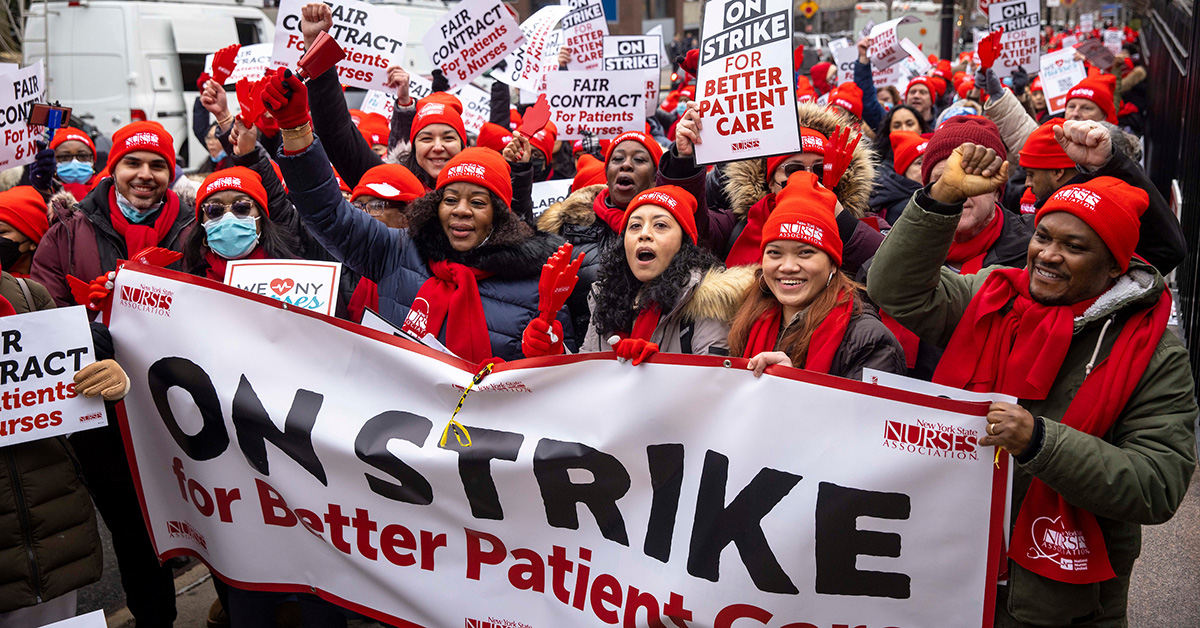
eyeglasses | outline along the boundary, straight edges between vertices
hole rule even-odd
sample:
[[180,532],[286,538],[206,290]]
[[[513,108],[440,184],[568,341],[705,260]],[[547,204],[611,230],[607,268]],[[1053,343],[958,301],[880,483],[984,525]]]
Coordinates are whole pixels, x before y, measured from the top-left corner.
[[803,163],[795,162],[784,165],[783,171],[786,177],[789,177],[796,172],[805,171],[809,172],[820,178],[822,177],[824,164],[820,162],[810,167],[805,166]]
[[56,162],[60,164],[65,164],[77,159],[79,162],[90,165],[94,163],[94,158],[92,155],[78,154],[63,154],[61,155],[56,155],[55,158]]
[[374,200],[366,203],[362,202],[353,202],[352,205],[357,208],[366,212],[372,216],[380,216],[388,209],[395,208],[399,208],[398,204],[392,202],[381,200]]
[[207,202],[202,205],[201,210],[208,219],[215,219],[219,218],[228,211],[233,213],[236,217],[247,217],[254,211],[255,205],[253,201],[245,199],[235,200],[231,205],[223,204],[215,201]]

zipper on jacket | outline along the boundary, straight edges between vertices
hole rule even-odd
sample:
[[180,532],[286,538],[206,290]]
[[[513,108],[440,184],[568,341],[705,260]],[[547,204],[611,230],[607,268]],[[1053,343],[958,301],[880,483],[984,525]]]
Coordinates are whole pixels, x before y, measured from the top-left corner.
[[5,452],[10,474],[17,502],[17,509],[20,520],[22,538],[29,563],[33,582],[33,586],[37,603],[42,603],[42,590],[39,571],[33,549],[33,542],[27,506],[14,456],[10,450]]

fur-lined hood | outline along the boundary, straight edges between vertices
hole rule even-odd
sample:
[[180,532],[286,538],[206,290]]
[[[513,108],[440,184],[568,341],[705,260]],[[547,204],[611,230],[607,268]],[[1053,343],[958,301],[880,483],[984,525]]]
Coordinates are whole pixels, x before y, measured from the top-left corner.
[[1142,66],[1137,66],[1120,80],[1118,88],[1119,92],[1122,96],[1147,79],[1148,75],[1147,70]]
[[548,207],[539,218],[537,222],[537,230],[561,235],[564,225],[569,225],[589,226],[595,222],[596,215],[592,208],[596,198],[602,190],[606,189],[606,184],[597,184],[576,190],[563,200]]
[[49,200],[47,206],[51,225],[55,222],[65,222],[69,220],[78,201],[70,192],[64,189],[52,195]]
[[713,319],[726,323],[731,322],[741,304],[744,293],[754,280],[757,265],[745,265],[727,269],[719,267],[712,268],[705,272],[693,290],[691,297],[687,299],[682,311],[683,316],[690,320]]
[[[752,206],[768,194],[766,159],[753,159],[727,163],[725,169],[726,179],[725,190],[731,204],[730,210],[739,218],[745,217]],[[841,181],[833,190],[844,207],[857,217],[864,217],[869,207],[869,199],[875,176],[874,154],[870,146],[871,142],[865,138],[855,149],[851,163]],[[800,103],[798,107],[800,126],[814,129],[829,137],[838,126],[843,126],[849,123],[846,118],[827,109],[811,103]]]

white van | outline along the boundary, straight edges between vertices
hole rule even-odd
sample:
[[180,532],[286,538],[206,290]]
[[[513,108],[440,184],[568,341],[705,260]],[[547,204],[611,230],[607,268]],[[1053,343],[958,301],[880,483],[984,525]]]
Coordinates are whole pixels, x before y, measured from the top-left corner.
[[108,135],[133,120],[156,120],[172,134],[181,160],[195,167],[207,153],[191,132],[191,108],[197,94],[195,84],[204,67],[204,56],[235,42],[244,45],[273,42],[274,22],[259,8],[234,4],[208,4],[111,0],[73,0],[69,2],[48,2],[49,20],[45,20],[47,3],[34,3],[28,13],[25,28],[24,62],[28,64],[46,58],[49,99],[73,108],[73,113]]

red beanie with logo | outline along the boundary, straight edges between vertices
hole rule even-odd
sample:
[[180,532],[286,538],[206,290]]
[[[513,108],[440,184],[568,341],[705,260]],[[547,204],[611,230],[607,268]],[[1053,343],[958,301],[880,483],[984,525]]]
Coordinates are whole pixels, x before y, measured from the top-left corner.
[[816,100],[817,94],[808,77],[800,74],[797,79],[796,90],[796,94],[797,102],[810,102]]
[[353,191],[346,182],[341,178],[339,173],[334,168],[334,175],[337,182],[338,182],[339,188],[342,192],[349,193]]
[[390,132],[390,125],[386,118],[379,114],[372,113],[365,116],[358,125],[358,129],[368,146],[383,145],[388,145]]
[[606,183],[606,176],[604,163],[590,154],[582,154],[576,162],[576,174],[571,184],[570,191],[575,191],[593,185]]
[[840,85],[830,93],[828,103],[831,106],[836,105],[851,113],[856,117],[861,118],[863,107],[862,101],[863,97],[862,90],[854,83],[847,82]]
[[544,157],[548,160],[552,159],[554,152],[553,148],[556,140],[556,129],[552,122],[547,122],[546,126],[529,138],[531,146],[541,151]]
[[626,141],[635,141],[643,145],[650,153],[652,157],[654,165],[657,167],[663,153],[662,147],[648,134],[636,131],[630,131],[619,135],[611,141],[605,153],[605,165],[609,162],[613,153],[619,144]]
[[426,193],[424,186],[406,167],[398,164],[381,164],[370,169],[365,173],[351,193],[352,201],[363,195],[368,195],[387,200],[407,203],[422,196]]
[[507,129],[499,125],[489,122],[485,122],[481,127],[476,142],[476,146],[492,149],[498,152],[502,153],[504,149],[513,139],[512,133]]
[[93,141],[87,134],[80,130],[68,127],[63,127],[56,131],[49,145],[49,149],[55,149],[64,142],[73,140],[85,143],[95,156],[96,150]]
[[40,241],[49,227],[46,201],[36,189],[28,185],[14,187],[0,193],[0,221],[5,222],[29,238],[36,244]]
[[495,193],[507,206],[511,208],[513,194],[511,169],[502,156],[493,150],[477,147],[471,147],[463,150],[449,160],[438,175],[436,188],[441,191],[448,184],[456,182],[466,182],[481,186]]
[[697,206],[695,198],[687,191],[677,186],[667,185],[648,189],[637,195],[629,204],[623,216],[622,225],[623,230],[628,223],[633,212],[639,207],[645,205],[651,205],[661,207],[670,213],[680,225],[685,234],[689,236],[693,244],[697,243],[698,235],[694,217]]
[[970,91],[975,88],[975,81],[971,78],[966,78],[958,84],[956,90],[958,95],[961,99],[965,99]]
[[[806,127],[801,127],[801,153],[817,154],[824,156],[829,139],[817,130]],[[798,153],[792,153],[768,157],[766,174],[768,183],[772,180],[775,170],[785,161]]]
[[904,176],[908,169],[917,158],[923,155],[930,141],[915,133],[902,131],[894,131],[889,135],[894,157],[894,169],[897,174]]
[[1072,214],[1087,224],[1099,235],[1113,255],[1123,272],[1127,271],[1140,235],[1140,216],[1149,206],[1149,197],[1145,191],[1113,177],[1104,176],[1093,179],[1085,183],[1065,186],[1053,194],[1035,214],[1035,226],[1049,213],[1060,211]]
[[458,135],[463,146],[467,147],[467,136],[460,112],[461,106],[457,109],[445,102],[428,102],[432,96],[418,102],[417,110],[411,125],[410,136],[410,143],[414,141],[421,129],[432,124],[446,124],[453,128]]
[[959,115],[948,119],[935,131],[926,148],[922,166],[922,183],[928,185],[931,173],[935,165],[948,158],[955,149],[966,143],[974,143],[994,150],[1003,159],[1007,159],[1007,151],[996,124],[985,117],[974,115]]
[[168,163],[170,173],[173,178],[176,163],[172,137],[160,123],[151,121],[132,122],[117,130],[113,135],[112,141],[113,145],[108,158],[108,169],[111,173],[117,164],[129,153],[141,151],[148,151],[162,156]]
[[1114,124],[1118,122],[1114,99],[1116,77],[1112,75],[1100,75],[1083,79],[1067,93],[1067,101],[1076,98],[1080,98],[1089,100],[1096,104],[1105,114],[1107,122]]
[[1030,134],[1019,153],[1019,165],[1025,168],[1050,169],[1074,169],[1076,165],[1054,137],[1054,128],[1062,125],[1064,120],[1060,118],[1055,118],[1041,125]]
[[251,197],[258,205],[263,215],[269,217],[268,197],[259,175],[249,168],[238,166],[217,171],[207,176],[196,193],[195,206],[197,223],[202,223],[204,219],[201,208],[207,197],[215,193],[228,190],[234,190],[242,192]]
[[833,192],[823,187],[815,175],[806,171],[792,173],[786,185],[776,196],[776,205],[763,227],[761,246],[763,251],[770,242],[781,240],[792,240],[807,243],[823,251],[831,257],[837,267],[842,264],[842,242],[834,215],[837,199]]
[[916,85],[923,85],[929,91],[931,98],[936,98],[938,89],[933,80],[929,77],[924,76],[920,76],[911,80],[908,84],[905,90],[905,99],[907,100],[909,91]]

